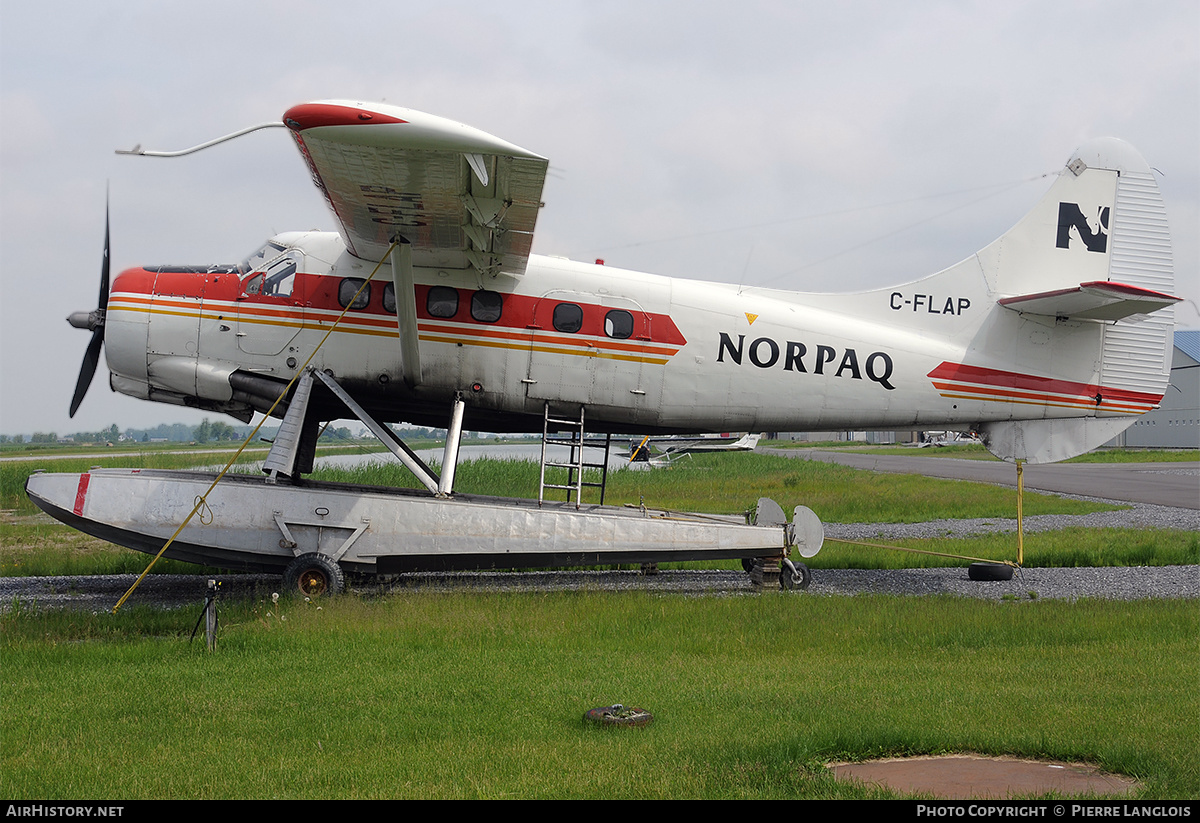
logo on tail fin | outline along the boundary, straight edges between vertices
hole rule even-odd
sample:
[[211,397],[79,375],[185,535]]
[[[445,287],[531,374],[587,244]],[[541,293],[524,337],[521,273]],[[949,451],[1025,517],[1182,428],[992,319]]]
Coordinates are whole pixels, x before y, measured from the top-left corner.
[[1060,202],[1056,248],[1069,248],[1070,228],[1075,228],[1089,252],[1105,253],[1107,248],[1107,232],[1110,209],[1106,206],[1099,209],[1097,229],[1094,233],[1078,204],[1074,203]]

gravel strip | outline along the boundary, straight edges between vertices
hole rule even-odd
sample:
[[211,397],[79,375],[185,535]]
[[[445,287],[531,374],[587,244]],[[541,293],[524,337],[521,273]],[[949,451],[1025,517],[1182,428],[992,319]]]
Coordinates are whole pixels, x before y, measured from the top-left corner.
[[1170,566],[1164,567],[1082,568],[1029,568],[1018,571],[1011,581],[987,582],[969,580],[965,568],[914,569],[887,571],[863,570],[816,570],[813,574],[814,580],[807,592],[813,594],[844,595],[868,593],[902,595],[920,595],[939,594],[1000,600],[1066,599],[1094,598],[1124,600],[1160,598],[1200,599],[1200,566]]
[[[1156,598],[1200,598],[1200,566],[1114,568],[1033,568],[1020,570],[1011,581],[993,582],[970,581],[965,567],[891,570],[816,569],[809,589],[789,596],[820,596],[878,594],[902,596],[945,595],[1000,600],[1066,599],[1095,598],[1130,600]],[[749,595],[759,593],[743,572],[708,570],[672,570],[649,576],[632,571],[578,571],[553,571],[452,573],[415,573],[400,575],[391,581],[351,587],[364,596],[401,595],[408,591],[449,592],[643,591],[698,596]],[[135,575],[0,578],[0,610],[10,609],[14,602],[34,603],[41,608],[64,608],[98,612],[110,610],[133,582]],[[204,601],[207,577],[188,575],[152,575],[143,582],[126,606],[149,605],[164,608],[200,608]],[[267,600],[280,589],[280,578],[272,575],[232,575],[221,578],[221,599],[244,598]]]
[[[1050,531],[1071,527],[1100,528],[1162,528],[1200,532],[1200,510],[1130,503],[1127,509],[1079,515],[1040,515],[1023,517],[1023,526],[1026,533]],[[826,537],[852,540],[952,537],[959,537],[988,533],[1017,532],[1016,518],[978,518],[976,519],[938,520],[904,524],[888,523],[866,524],[824,524]]]

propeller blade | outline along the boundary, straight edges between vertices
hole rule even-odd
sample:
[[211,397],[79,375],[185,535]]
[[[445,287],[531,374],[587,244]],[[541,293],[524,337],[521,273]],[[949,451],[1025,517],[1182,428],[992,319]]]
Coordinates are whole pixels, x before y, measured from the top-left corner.
[[67,318],[72,325],[79,328],[92,328],[93,334],[84,356],[68,416],[73,418],[89,388],[98,365],[100,353],[104,339],[104,324],[109,294],[110,266],[110,226],[108,196],[106,191],[105,239],[103,251],[100,286],[97,309],[86,316],[80,311]]
[[102,264],[100,288],[98,307],[102,312],[106,310],[109,293],[110,253],[109,210],[106,194],[106,225]]
[[81,403],[87,391],[94,376],[98,364],[100,352],[103,342],[104,332],[103,325],[95,329],[85,354],[74,394],[70,407],[69,416],[73,418]]

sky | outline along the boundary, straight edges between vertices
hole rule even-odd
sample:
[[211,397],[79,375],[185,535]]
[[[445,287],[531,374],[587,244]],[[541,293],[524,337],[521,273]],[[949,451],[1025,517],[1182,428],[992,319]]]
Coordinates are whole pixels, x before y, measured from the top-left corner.
[[114,272],[142,264],[235,262],[278,231],[337,228],[286,132],[269,129],[189,157],[168,160],[117,156],[117,148],[181,149],[256,123],[276,120],[295,103],[331,98],[382,101],[459,120],[550,158],[533,251],[667,275],[807,291],[851,291],[910,281],[966,258],[1007,230],[1039,199],[1074,149],[1090,137],[1112,135],[1133,143],[1157,171],[1173,234],[1180,329],[1200,326],[1200,3],[1184,2],[742,2],[535,2],[212,2],[0,1],[0,433],[69,432],[198,422],[208,415],[111,393],[104,363],[74,420],[66,413],[89,335],[67,325],[67,314],[96,307],[108,191]]

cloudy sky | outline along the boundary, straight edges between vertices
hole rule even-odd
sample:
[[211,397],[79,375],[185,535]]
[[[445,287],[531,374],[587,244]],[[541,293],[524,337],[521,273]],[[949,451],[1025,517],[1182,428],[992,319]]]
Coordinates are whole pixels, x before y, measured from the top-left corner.
[[185,159],[116,157],[116,148],[179,149],[248,125],[276,119],[295,102],[332,98],[380,100],[467,122],[551,159],[534,251],[670,275],[812,291],[854,290],[914,279],[965,258],[1006,230],[1039,198],[1075,147],[1092,136],[1115,135],[1132,142],[1159,173],[1174,238],[1180,327],[1200,328],[1200,5],[1184,2],[740,2],[522,2],[138,2],[0,2],[0,432],[11,434],[200,422],[201,414],[112,394],[103,367],[74,421],[66,413],[88,336],[63,321],[68,312],[95,307],[104,229],[105,188],[110,192],[114,272],[136,264],[235,262],[276,231],[336,227],[286,132],[269,130]]

